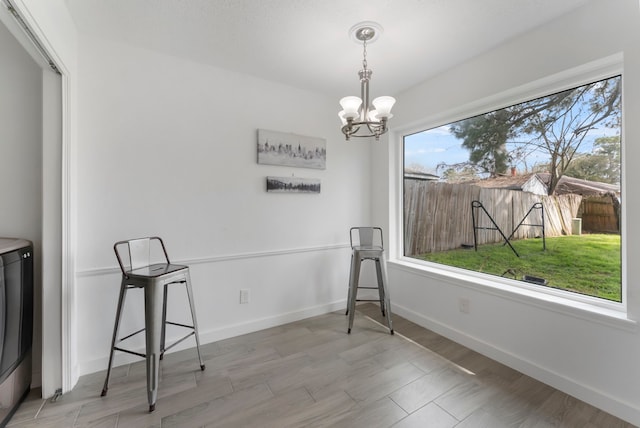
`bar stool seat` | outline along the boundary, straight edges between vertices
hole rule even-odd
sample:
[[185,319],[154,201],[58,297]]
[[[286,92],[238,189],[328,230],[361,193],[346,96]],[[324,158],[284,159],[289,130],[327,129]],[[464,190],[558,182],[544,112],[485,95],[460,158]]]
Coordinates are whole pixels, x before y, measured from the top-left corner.
[[[117,242],[113,247],[122,273],[122,277],[107,373],[101,396],[106,396],[115,352],[119,351],[146,358],[147,393],[150,412],[154,410],[157,398],[159,363],[165,352],[189,337],[194,335],[200,368],[204,370],[205,366],[202,360],[189,270],[188,266],[171,264],[162,239],[158,237],[150,237]],[[144,290],[145,324],[144,328],[119,338],[119,332],[127,291],[138,288]],[[168,286],[175,284],[185,286],[190,307],[192,325],[166,321]],[[121,342],[141,333],[145,332],[145,354],[116,346]],[[187,334],[169,346],[165,346],[166,324],[188,329]]]
[[[382,233],[382,229],[378,227],[352,227],[350,230],[350,240],[352,251],[350,270],[349,288],[347,302],[347,309],[346,314],[349,315],[348,332],[350,335],[353,325],[356,303],[358,301],[378,301],[380,305],[382,316],[386,318],[387,324],[391,334],[394,334],[391,317],[390,300],[388,289],[388,279]],[[364,260],[370,260],[375,263],[377,283],[376,287],[360,285],[360,272],[362,264]],[[379,299],[374,300],[370,299],[357,299],[358,289],[378,289]]]

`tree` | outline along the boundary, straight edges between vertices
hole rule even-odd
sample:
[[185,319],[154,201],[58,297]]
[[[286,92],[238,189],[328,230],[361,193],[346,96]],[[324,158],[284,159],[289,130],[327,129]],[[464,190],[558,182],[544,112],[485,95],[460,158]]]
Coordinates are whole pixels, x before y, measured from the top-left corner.
[[405,166],[405,172],[428,173],[429,172],[427,168],[423,165],[415,162]]
[[592,153],[586,153],[575,157],[565,174],[572,177],[612,184],[620,184],[620,174],[621,170],[620,165],[620,139],[618,135],[611,137],[602,137],[595,140],[594,145],[594,149]]
[[608,166],[607,158],[601,155],[587,153],[576,156],[569,167],[564,174],[572,177],[591,181],[602,182],[609,182],[605,177],[604,179],[604,174]]
[[509,156],[506,149],[507,139],[514,137],[510,113],[507,109],[501,109],[452,124],[450,129],[453,135],[464,140],[462,146],[470,150],[469,162],[477,166],[484,172],[494,177],[499,173],[505,173],[509,166]]
[[603,182],[620,185],[621,181],[621,139],[619,135],[618,136],[602,137],[595,140],[594,144],[595,150],[598,155],[606,157],[607,161],[607,167],[603,175]]
[[[508,164],[534,151],[544,153],[549,156],[547,168],[551,176],[548,186],[548,193],[553,194],[560,178],[564,175],[578,153],[580,148],[590,131],[600,126],[619,126],[621,118],[621,78],[617,76],[519,104],[451,124],[451,132],[455,137],[463,140],[462,146],[470,150],[469,162],[493,176],[507,170]],[[506,148],[508,142],[514,147],[509,152]]]
[[513,125],[518,133],[529,136],[528,144],[549,155],[549,166],[550,179],[548,185],[548,193],[553,194],[560,179],[565,173],[574,159],[589,132],[601,125],[619,125],[621,118],[621,80],[619,76],[565,91],[515,106]]
[[467,166],[458,168],[449,167],[443,171],[441,178],[445,181],[449,183],[459,183],[478,179],[477,171],[471,166]]

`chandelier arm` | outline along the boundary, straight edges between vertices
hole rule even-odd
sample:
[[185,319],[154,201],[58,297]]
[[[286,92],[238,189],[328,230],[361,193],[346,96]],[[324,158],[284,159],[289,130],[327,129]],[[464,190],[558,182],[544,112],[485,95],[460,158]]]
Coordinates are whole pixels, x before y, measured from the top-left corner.
[[[366,138],[375,137],[377,141],[380,135],[384,134],[389,130],[386,126],[386,120],[381,120],[381,122],[363,121],[352,121],[343,126],[341,130],[348,140],[352,137],[362,138]],[[358,133],[362,126],[366,126],[366,129],[370,132],[367,134]]]
[[360,128],[361,122],[350,122],[352,123],[348,123],[342,127],[342,132],[346,135],[350,136],[358,132]]
[[371,133],[377,138],[385,132],[383,125],[381,124],[369,122],[368,121],[367,126],[368,128],[370,133]]

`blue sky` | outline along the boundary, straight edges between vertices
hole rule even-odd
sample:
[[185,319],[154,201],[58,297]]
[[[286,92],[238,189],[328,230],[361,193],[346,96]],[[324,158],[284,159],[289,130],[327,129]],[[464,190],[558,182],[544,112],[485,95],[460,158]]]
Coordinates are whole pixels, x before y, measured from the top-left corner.
[[449,130],[449,125],[445,125],[405,137],[404,153],[406,166],[417,164],[423,167],[427,172],[436,173],[436,166],[443,162],[448,164],[467,161],[469,152],[461,147],[461,141],[454,137]]
[[[469,152],[461,146],[462,141],[454,137],[449,130],[448,124],[405,137],[405,166],[416,164],[422,166],[426,171],[435,174],[437,165],[441,163],[451,164],[468,161]],[[593,142],[598,138],[607,136],[618,135],[619,129],[603,128],[591,130],[580,148],[580,153],[590,153],[593,148]],[[527,165],[530,170],[536,164],[548,162],[548,153],[533,153],[527,159]],[[515,166],[522,172],[525,168],[525,164],[521,163]],[[514,147],[508,144],[508,148]]]
[[[441,126],[405,137],[404,141],[405,159],[405,166],[418,165],[427,172],[439,175],[444,171],[436,171],[437,165],[444,164],[450,165],[464,162],[468,160],[469,152],[461,146],[462,141],[454,137],[450,131],[450,124]],[[588,120],[589,103],[596,89],[605,82],[620,78],[619,75],[590,85],[590,89],[586,95],[558,120],[556,130],[560,136],[563,127],[573,125],[580,126],[582,118]],[[578,153],[591,153],[593,149],[593,143],[597,138],[609,136],[620,135],[620,128],[613,129],[603,126],[590,130],[580,146]],[[529,172],[535,165],[549,163],[549,153],[543,149],[528,153],[526,159],[514,165],[520,173]],[[520,135],[515,138],[514,142],[507,142],[507,151],[511,152],[514,148],[518,147],[517,141],[525,143],[534,139],[529,135]],[[533,146],[529,146],[526,150],[533,150]],[[566,132],[571,128],[565,128]]]

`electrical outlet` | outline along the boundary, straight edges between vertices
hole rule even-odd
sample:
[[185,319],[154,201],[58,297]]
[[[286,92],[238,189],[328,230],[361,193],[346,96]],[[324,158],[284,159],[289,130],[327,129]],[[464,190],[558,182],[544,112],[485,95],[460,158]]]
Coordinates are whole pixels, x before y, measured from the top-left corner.
[[459,298],[459,310],[461,313],[468,314],[470,313],[470,304],[469,299],[465,298]]
[[249,302],[249,289],[241,289],[240,292],[240,304],[248,304]]

